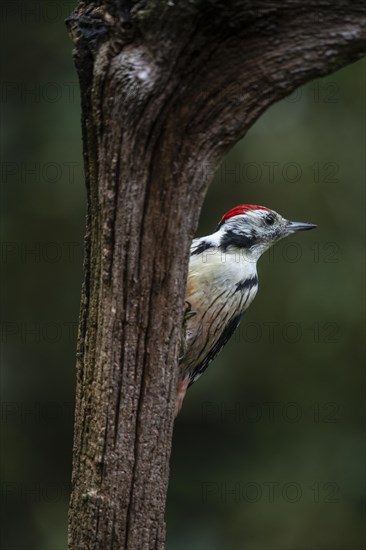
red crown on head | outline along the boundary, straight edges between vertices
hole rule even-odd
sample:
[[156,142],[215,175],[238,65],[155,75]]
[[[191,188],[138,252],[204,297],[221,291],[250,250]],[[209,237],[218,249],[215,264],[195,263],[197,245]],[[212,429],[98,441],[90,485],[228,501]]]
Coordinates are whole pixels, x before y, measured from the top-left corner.
[[258,205],[248,204],[242,204],[244,205],[239,205],[233,208],[224,214],[219,223],[219,227],[226,220],[232,217],[243,214],[250,210],[258,210],[256,209],[268,211],[269,209],[266,207]]

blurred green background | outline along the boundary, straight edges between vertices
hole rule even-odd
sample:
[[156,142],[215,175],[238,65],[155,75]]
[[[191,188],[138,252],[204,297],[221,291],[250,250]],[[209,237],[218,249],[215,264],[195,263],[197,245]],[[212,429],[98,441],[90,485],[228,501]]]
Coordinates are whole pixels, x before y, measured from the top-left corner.
[[[291,219],[318,223],[319,229],[286,240],[261,259],[259,266],[260,290],[239,331],[204,376],[190,391],[175,427],[167,516],[167,550],[325,550],[362,549],[365,545],[364,517],[365,459],[364,420],[365,138],[365,61],[360,61],[326,78],[310,83],[270,109],[223,161],[207,194],[198,234],[211,233],[224,211],[241,202],[265,204]],[[71,465],[76,333],[82,275],[82,255],[85,208],[78,87],[71,56],[71,45],[62,22],[74,7],[72,2],[4,2],[2,10],[3,61],[7,62],[1,97],[3,128],[1,262],[3,279],[2,290],[1,502],[2,506],[1,547],[5,550],[62,550],[66,548],[66,521]]]

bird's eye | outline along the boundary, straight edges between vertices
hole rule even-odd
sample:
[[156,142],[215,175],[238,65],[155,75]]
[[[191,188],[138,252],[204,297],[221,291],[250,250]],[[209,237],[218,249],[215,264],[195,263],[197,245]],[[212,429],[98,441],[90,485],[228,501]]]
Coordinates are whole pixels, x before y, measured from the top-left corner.
[[271,214],[270,214],[266,216],[264,220],[267,225],[273,225],[273,224],[275,220],[273,215]]

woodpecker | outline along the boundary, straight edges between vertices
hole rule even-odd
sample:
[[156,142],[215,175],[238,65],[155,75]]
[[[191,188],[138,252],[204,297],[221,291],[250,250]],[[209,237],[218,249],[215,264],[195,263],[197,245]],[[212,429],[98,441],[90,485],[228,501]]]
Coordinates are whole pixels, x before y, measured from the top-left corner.
[[238,326],[244,313],[253,301],[258,289],[257,262],[261,255],[279,240],[300,230],[309,230],[318,227],[313,224],[289,221],[274,211],[262,206],[250,204],[242,204],[231,209],[222,217],[215,232],[208,236],[194,239],[191,246],[189,268],[186,292],[186,308],[183,332],[183,343],[179,366],[180,367],[175,406],[175,416],[180,410],[187,390],[202,374],[228,341]]

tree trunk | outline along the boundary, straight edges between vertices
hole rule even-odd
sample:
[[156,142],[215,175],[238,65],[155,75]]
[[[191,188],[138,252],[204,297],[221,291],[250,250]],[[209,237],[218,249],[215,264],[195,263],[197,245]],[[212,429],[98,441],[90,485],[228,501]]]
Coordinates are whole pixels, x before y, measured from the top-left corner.
[[150,0],[83,0],[67,22],[75,46],[74,57],[81,88],[84,155],[88,201],[84,286],[81,307],[77,359],[77,387],[72,494],[70,509],[69,548],[73,550],[94,549],[163,549],[165,533],[164,516],[173,425],[173,413],[189,248],[198,220],[201,206],[215,166],[224,153],[241,137],[268,106],[312,78],[327,74],[360,57],[365,47],[366,8],[363,1],[287,0],[228,1],[200,0],[182,2]]

